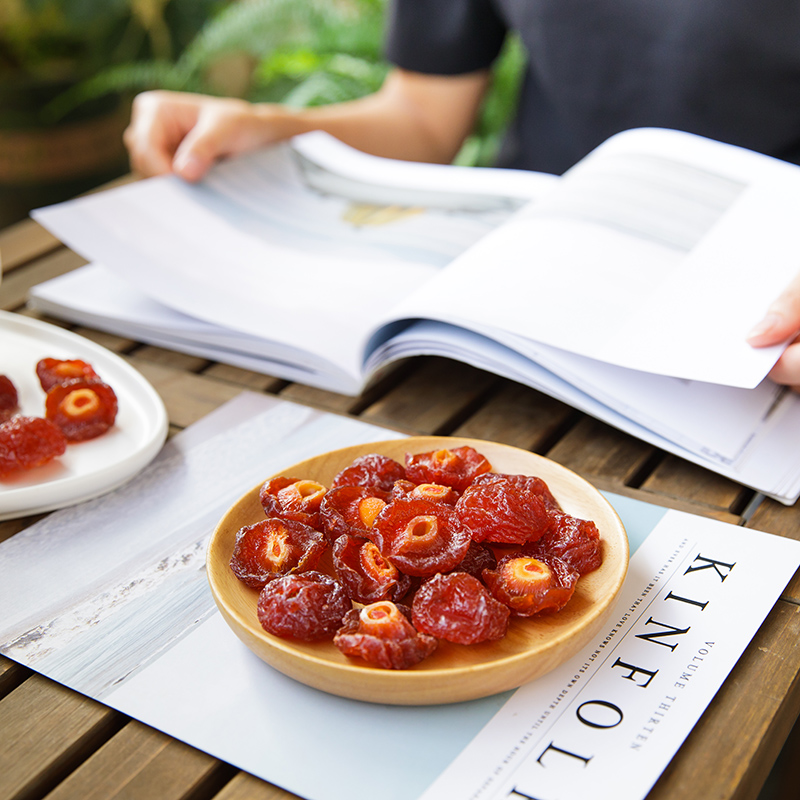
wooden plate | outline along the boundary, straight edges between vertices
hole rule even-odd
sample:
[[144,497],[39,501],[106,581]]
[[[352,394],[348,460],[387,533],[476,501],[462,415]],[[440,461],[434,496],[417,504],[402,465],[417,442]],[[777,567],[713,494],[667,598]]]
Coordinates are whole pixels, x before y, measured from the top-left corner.
[[371,702],[405,705],[428,705],[470,700],[515,688],[552,670],[589,642],[606,621],[627,572],[629,551],[626,533],[617,513],[595,488],[572,472],[550,460],[513,447],[477,440],[446,437],[416,437],[351,447],[329,452],[291,466],[278,475],[312,479],[329,486],[334,475],[360,455],[379,452],[403,463],[405,454],[470,445],[489,458],[495,472],[535,475],[544,479],[567,513],[596,522],[603,542],[603,564],[599,569],[581,578],[570,602],[561,612],[538,619],[513,618],[507,634],[501,641],[465,647],[443,642],[430,657],[409,670],[385,670],[342,655],[330,641],[306,643],[278,638],[262,630],[256,615],[258,591],[245,586],[232,574],[229,563],[238,529],[265,517],[258,498],[260,484],[245,494],[223,517],[211,538],[206,561],[211,590],[221,613],[232,629],[251,650],[275,669],[307,685],[340,696]]

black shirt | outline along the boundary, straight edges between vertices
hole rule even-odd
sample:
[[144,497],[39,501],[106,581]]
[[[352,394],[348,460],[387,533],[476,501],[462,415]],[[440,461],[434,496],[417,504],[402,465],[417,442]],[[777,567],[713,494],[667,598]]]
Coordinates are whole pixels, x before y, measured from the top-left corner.
[[461,74],[491,66],[509,30],[518,32],[528,52],[529,62],[518,111],[501,156],[501,165],[561,173],[612,134],[628,128],[653,126],[686,130],[796,162],[800,161],[800,3],[787,0],[394,0],[387,39],[387,57],[403,69],[432,74]]

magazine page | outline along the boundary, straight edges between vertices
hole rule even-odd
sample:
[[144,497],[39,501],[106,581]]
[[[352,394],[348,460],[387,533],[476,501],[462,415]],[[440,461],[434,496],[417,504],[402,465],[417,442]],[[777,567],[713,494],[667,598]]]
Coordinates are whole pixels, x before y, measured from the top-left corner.
[[[800,496],[800,469],[794,432],[800,429],[800,395],[790,391],[778,391],[773,404],[763,413],[758,412],[764,403],[763,389],[752,390],[680,381],[597,364],[609,384],[608,375],[618,378],[617,390],[626,401],[609,405],[564,379],[563,374],[568,372],[562,362],[558,373],[545,368],[546,358],[540,364],[497,340],[471,330],[433,321],[417,321],[385,343],[372,354],[377,365],[417,355],[437,355],[462,361],[534,388],[667,452],[716,472],[786,504],[793,504]],[[665,427],[664,421],[652,419],[658,410],[686,434],[694,427],[693,438],[682,445],[656,431]],[[725,458],[702,443],[714,439],[723,442],[737,454]],[[652,409],[633,407],[634,403],[653,403]],[[650,428],[634,420],[647,417]],[[706,424],[710,426],[708,437],[701,427]],[[665,383],[673,386],[662,393]]]
[[[173,176],[154,178],[33,212],[36,219],[89,261],[97,261],[147,295],[184,314],[267,340],[307,351],[332,364],[358,385],[365,337],[398,300],[425,283],[455,257],[510,216],[520,202],[519,179],[509,198],[492,197],[481,207],[475,207],[485,173],[476,170],[471,202],[464,208],[441,208],[441,192],[423,188],[412,198],[418,205],[386,205],[380,180],[390,183],[403,162],[376,161],[389,166],[381,172],[369,161],[377,194],[372,201],[361,191],[358,200],[331,193],[331,185],[347,186],[343,173],[327,176],[323,165],[311,162],[314,141],[323,144],[328,162],[344,145],[333,148],[325,135],[304,142],[301,156],[288,142],[219,164],[201,184],[190,185]],[[542,189],[538,175],[528,175],[529,195]],[[442,168],[434,167],[430,187],[443,184]],[[456,181],[460,192],[468,190],[463,177]],[[473,172],[456,170],[456,177]],[[429,165],[418,165],[417,175]]]
[[[244,393],[173,438],[149,467],[118,491],[50,515],[0,545],[0,650],[5,657],[308,800],[372,799],[405,800],[427,797],[466,798],[489,776],[487,799],[510,780],[536,798],[585,798],[587,789],[551,794],[529,782],[546,734],[564,748],[589,746],[596,755],[587,778],[636,763],[631,780],[612,784],[617,800],[640,800],[657,778],[775,602],[800,559],[798,542],[612,495],[607,496],[625,525],[633,556],[616,608],[585,652],[518,690],[464,702],[427,706],[396,706],[350,700],[305,686],[264,663],[232,632],[215,606],[204,568],[206,547],[215,524],[244,491],[272,473],[328,449],[401,437],[395,432],[258,394]],[[575,738],[575,710],[589,699],[607,704],[582,706],[586,719],[617,721],[612,704],[626,717],[608,728],[584,726],[591,739]],[[673,688],[676,699],[648,741],[641,727]],[[358,769],[341,771],[357,747],[368,741],[369,758],[360,759]],[[599,778],[590,791],[601,798],[609,784]],[[614,662],[617,657],[632,666],[625,670]],[[631,754],[629,742],[643,743]],[[587,687],[603,692],[586,696]]]
[[422,291],[405,299],[398,308],[404,317],[439,319],[484,331],[500,331],[619,366],[680,378],[751,388],[763,379],[783,348],[753,349],[744,340],[770,303],[797,272],[800,237],[795,221],[800,213],[800,167],[675,131],[639,130],[615,136],[571,170],[539,204],[523,208],[514,218],[463,254]]

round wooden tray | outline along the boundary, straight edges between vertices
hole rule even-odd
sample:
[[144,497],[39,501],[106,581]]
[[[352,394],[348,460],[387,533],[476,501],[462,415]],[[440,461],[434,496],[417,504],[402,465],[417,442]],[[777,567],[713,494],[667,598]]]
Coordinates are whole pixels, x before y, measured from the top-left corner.
[[603,542],[603,566],[580,579],[571,601],[557,614],[528,619],[513,618],[506,636],[500,641],[464,647],[443,641],[430,657],[409,670],[386,670],[343,656],[330,641],[307,643],[275,637],[262,629],[255,614],[259,592],[244,585],[232,574],[229,563],[238,529],[265,517],[258,498],[260,484],[249,491],[223,516],[210,541],[207,557],[207,572],[212,593],[225,620],[244,643],[273,668],[305,684],[336,695],[365,701],[403,705],[429,705],[470,700],[515,688],[552,670],[582,648],[603,627],[627,572],[629,552],[627,536],[617,513],[595,488],[571,471],[541,456],[509,446],[478,440],[444,437],[416,437],[349,447],[332,451],[288,467],[278,475],[312,479],[329,486],[334,475],[362,454],[381,453],[404,463],[405,454],[469,445],[488,457],[495,472],[535,475],[545,480],[566,513],[596,522]]

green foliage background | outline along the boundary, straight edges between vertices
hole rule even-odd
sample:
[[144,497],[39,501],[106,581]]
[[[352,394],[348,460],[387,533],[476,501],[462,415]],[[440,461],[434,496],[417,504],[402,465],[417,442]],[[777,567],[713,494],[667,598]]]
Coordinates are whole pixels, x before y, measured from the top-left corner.
[[[216,94],[236,94],[252,101],[279,102],[302,108],[354,99],[378,90],[390,68],[381,53],[387,0],[212,0],[8,0],[13,3],[70,5],[75,13],[82,8],[84,26],[89,6],[103,9],[94,26],[116,26],[121,20],[109,13],[129,3],[159,6],[161,23],[167,26],[171,46],[157,46],[153,25],[149,37],[139,38],[135,57],[121,60],[119,49],[126,38],[117,30],[117,51],[113,58],[107,55],[107,65],[50,104],[46,112],[55,120],[87,100],[111,93],[129,93],[156,88]],[[493,161],[504,130],[514,110],[525,55],[517,39],[510,38],[495,66],[493,85],[475,129],[456,160],[459,164],[488,165]],[[187,41],[186,32],[196,20],[186,20],[176,11],[188,1],[205,11],[207,19]],[[234,88],[219,77],[226,63],[246,72],[246,81]],[[168,25],[171,13],[175,20],[183,19],[183,29]]]

